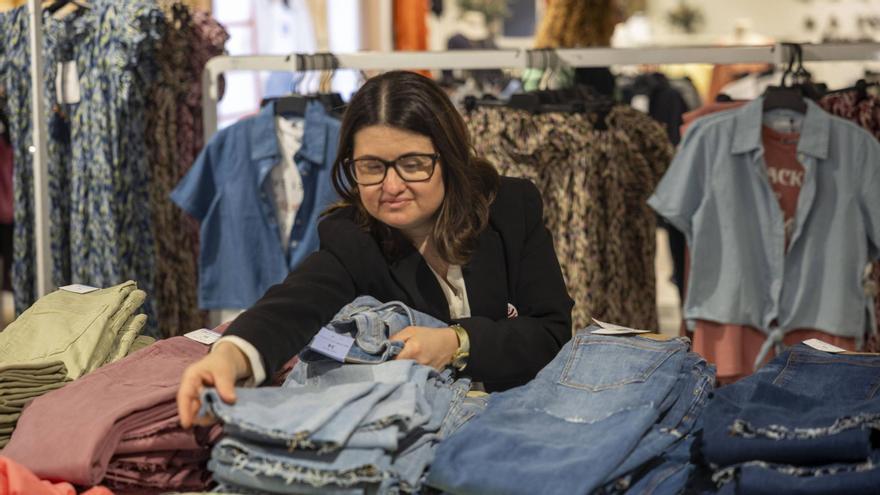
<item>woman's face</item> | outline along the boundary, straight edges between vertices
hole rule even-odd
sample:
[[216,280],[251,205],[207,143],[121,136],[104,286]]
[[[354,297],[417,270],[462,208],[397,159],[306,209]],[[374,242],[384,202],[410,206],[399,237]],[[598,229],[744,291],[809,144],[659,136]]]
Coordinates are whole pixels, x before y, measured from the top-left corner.
[[[438,160],[432,174],[428,180],[421,182],[408,182],[403,180],[393,166],[388,168],[384,181],[374,185],[358,185],[361,200],[368,214],[387,225],[398,229],[410,237],[428,235],[432,229],[435,215],[442,203],[445,192],[442,169],[442,165]],[[416,154],[432,154],[436,152],[430,138],[404,130],[383,125],[376,125],[361,129],[354,136],[353,159],[376,158],[388,161],[393,161],[405,155]]]

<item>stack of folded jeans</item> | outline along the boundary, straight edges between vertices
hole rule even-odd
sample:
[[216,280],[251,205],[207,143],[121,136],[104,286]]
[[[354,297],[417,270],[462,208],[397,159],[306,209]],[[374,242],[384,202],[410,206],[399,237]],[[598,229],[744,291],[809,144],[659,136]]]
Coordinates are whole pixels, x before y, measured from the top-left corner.
[[598,326],[579,331],[529,384],[490,396],[486,409],[438,446],[427,480],[428,485],[453,494],[502,494],[624,492],[638,493],[649,487],[675,494],[685,486],[691,470],[690,449],[700,425],[699,419],[714,381],[714,369],[688,350],[688,340],[633,336],[607,336],[590,334]]
[[722,493],[774,494],[878,493],[880,479],[880,355],[833,354],[799,344],[786,350],[753,375],[734,384],[718,389],[706,410],[704,435],[701,444],[703,456],[714,471],[713,479]]
[[400,351],[401,343],[388,341],[388,336],[410,325],[445,327],[443,323],[397,302],[383,304],[371,298],[361,297],[341,310],[324,329],[353,337],[353,344],[344,357],[344,363],[325,358],[320,354],[306,349],[282,386],[237,390],[235,405],[224,404],[214,390],[207,390],[203,399],[204,411],[223,421],[226,436],[214,447],[209,467],[221,490],[236,492],[251,490],[263,493],[360,493],[419,492],[438,440],[464,421],[471,405],[463,401],[471,383],[467,379],[453,380],[450,371],[439,372],[410,360],[388,360]]
[[40,299],[0,333],[0,409],[0,448],[8,442],[24,405],[43,394],[106,364],[126,356],[147,319],[144,314],[135,314],[147,295],[136,287],[135,282],[126,282],[117,286],[84,294],[58,290]]
[[84,487],[101,483],[119,493],[152,491],[156,492],[202,490],[207,486],[210,477],[206,469],[211,440],[216,440],[219,431],[183,430],[179,425],[175,398],[183,369],[208,353],[208,346],[181,336],[160,341],[117,362],[105,366],[33,401],[23,412],[13,435],[3,454],[26,467],[42,478],[64,480]]

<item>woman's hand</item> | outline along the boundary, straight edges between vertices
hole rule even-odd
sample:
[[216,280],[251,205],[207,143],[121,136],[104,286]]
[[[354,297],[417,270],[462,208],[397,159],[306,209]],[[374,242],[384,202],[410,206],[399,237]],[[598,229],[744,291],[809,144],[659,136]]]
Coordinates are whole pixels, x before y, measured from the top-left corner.
[[429,366],[439,370],[451,363],[453,357],[459,346],[458,338],[454,330],[450,328],[437,328],[410,326],[391,336],[390,340],[404,341],[404,348],[394,359],[412,359],[421,364]]
[[215,388],[223,401],[230,404],[235,403],[235,384],[237,380],[249,378],[252,374],[249,362],[245,354],[236,346],[227,342],[221,342],[206,356],[186,368],[182,376],[180,385],[177,395],[177,404],[180,423],[183,428],[188,428],[194,424],[207,425],[213,421],[209,418],[195,418],[201,405],[200,398],[204,387],[211,386]]

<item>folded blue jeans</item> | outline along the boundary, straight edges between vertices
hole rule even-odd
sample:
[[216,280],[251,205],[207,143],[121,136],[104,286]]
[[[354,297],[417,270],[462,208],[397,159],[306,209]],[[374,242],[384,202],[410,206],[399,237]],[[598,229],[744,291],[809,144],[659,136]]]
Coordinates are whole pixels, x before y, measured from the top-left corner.
[[[398,301],[382,303],[371,296],[359,296],[354,301],[343,307],[323,329],[354,338],[354,343],[346,355],[345,362],[350,363],[368,364],[389,361],[403,349],[403,343],[399,341],[390,341],[389,337],[409,326],[416,326],[440,328],[449,326],[448,324],[413,309]],[[328,360],[329,358],[306,347],[300,354],[300,360],[307,363]]]
[[663,416],[647,433],[639,442],[637,446],[609,477],[612,481],[636,469],[662,454],[674,444],[690,434],[697,420],[702,414],[708,400],[709,394],[714,388],[715,375],[714,368],[706,363],[700,356],[694,353],[688,353],[683,364],[678,388],[675,393],[673,405],[666,410],[662,410]]
[[679,380],[688,345],[684,338],[661,341],[639,336],[623,337],[591,335],[592,327],[578,333],[529,384],[492,396],[485,410],[440,444],[428,476],[428,484],[438,489],[461,494],[479,494],[588,493],[600,487],[633,450],[659,417],[658,409]]
[[340,385],[327,389],[304,387],[295,389],[277,388],[236,388],[236,404],[227,404],[221,399],[215,389],[207,389],[203,392],[201,415],[209,413],[222,421],[226,434],[259,442],[294,448],[308,440],[313,433],[319,430],[337,414],[359,399],[372,393],[379,384],[372,382],[361,382]]
[[706,423],[702,449],[706,460],[714,466],[722,467],[752,461],[808,466],[846,462],[862,462],[871,455],[873,448],[871,440],[872,430],[880,428],[880,388],[877,383],[880,372],[880,357],[873,356],[829,354],[800,344],[783,352],[755,375],[718,390],[706,409]]
[[333,453],[321,454],[312,451],[290,450],[227,437],[216,444],[212,451],[209,468],[218,481],[237,486],[277,493],[294,493],[293,489],[285,492],[285,487],[298,484],[316,487],[344,488],[366,483],[380,483],[387,477],[391,463],[391,457],[380,449],[343,449]]
[[805,467],[767,463],[762,461],[753,461],[729,467],[715,474],[721,486],[719,493],[735,494],[774,495],[796,494],[811,495],[837,494],[858,495],[876,494],[880,485],[880,450],[875,450],[869,458],[863,462],[850,464],[840,463],[821,466]]

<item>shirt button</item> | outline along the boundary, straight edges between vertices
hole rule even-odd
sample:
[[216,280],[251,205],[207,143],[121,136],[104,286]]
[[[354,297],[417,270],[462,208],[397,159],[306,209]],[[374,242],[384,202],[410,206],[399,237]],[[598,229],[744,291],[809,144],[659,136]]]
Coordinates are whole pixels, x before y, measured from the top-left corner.
[[291,247],[296,248],[298,246],[299,242],[294,240],[294,241],[291,242]]
[[297,219],[295,222],[295,225],[300,225],[302,224],[302,220],[301,219]]
[[805,159],[805,155],[803,153],[799,153],[801,154],[798,154],[798,158],[801,162],[802,161]]

